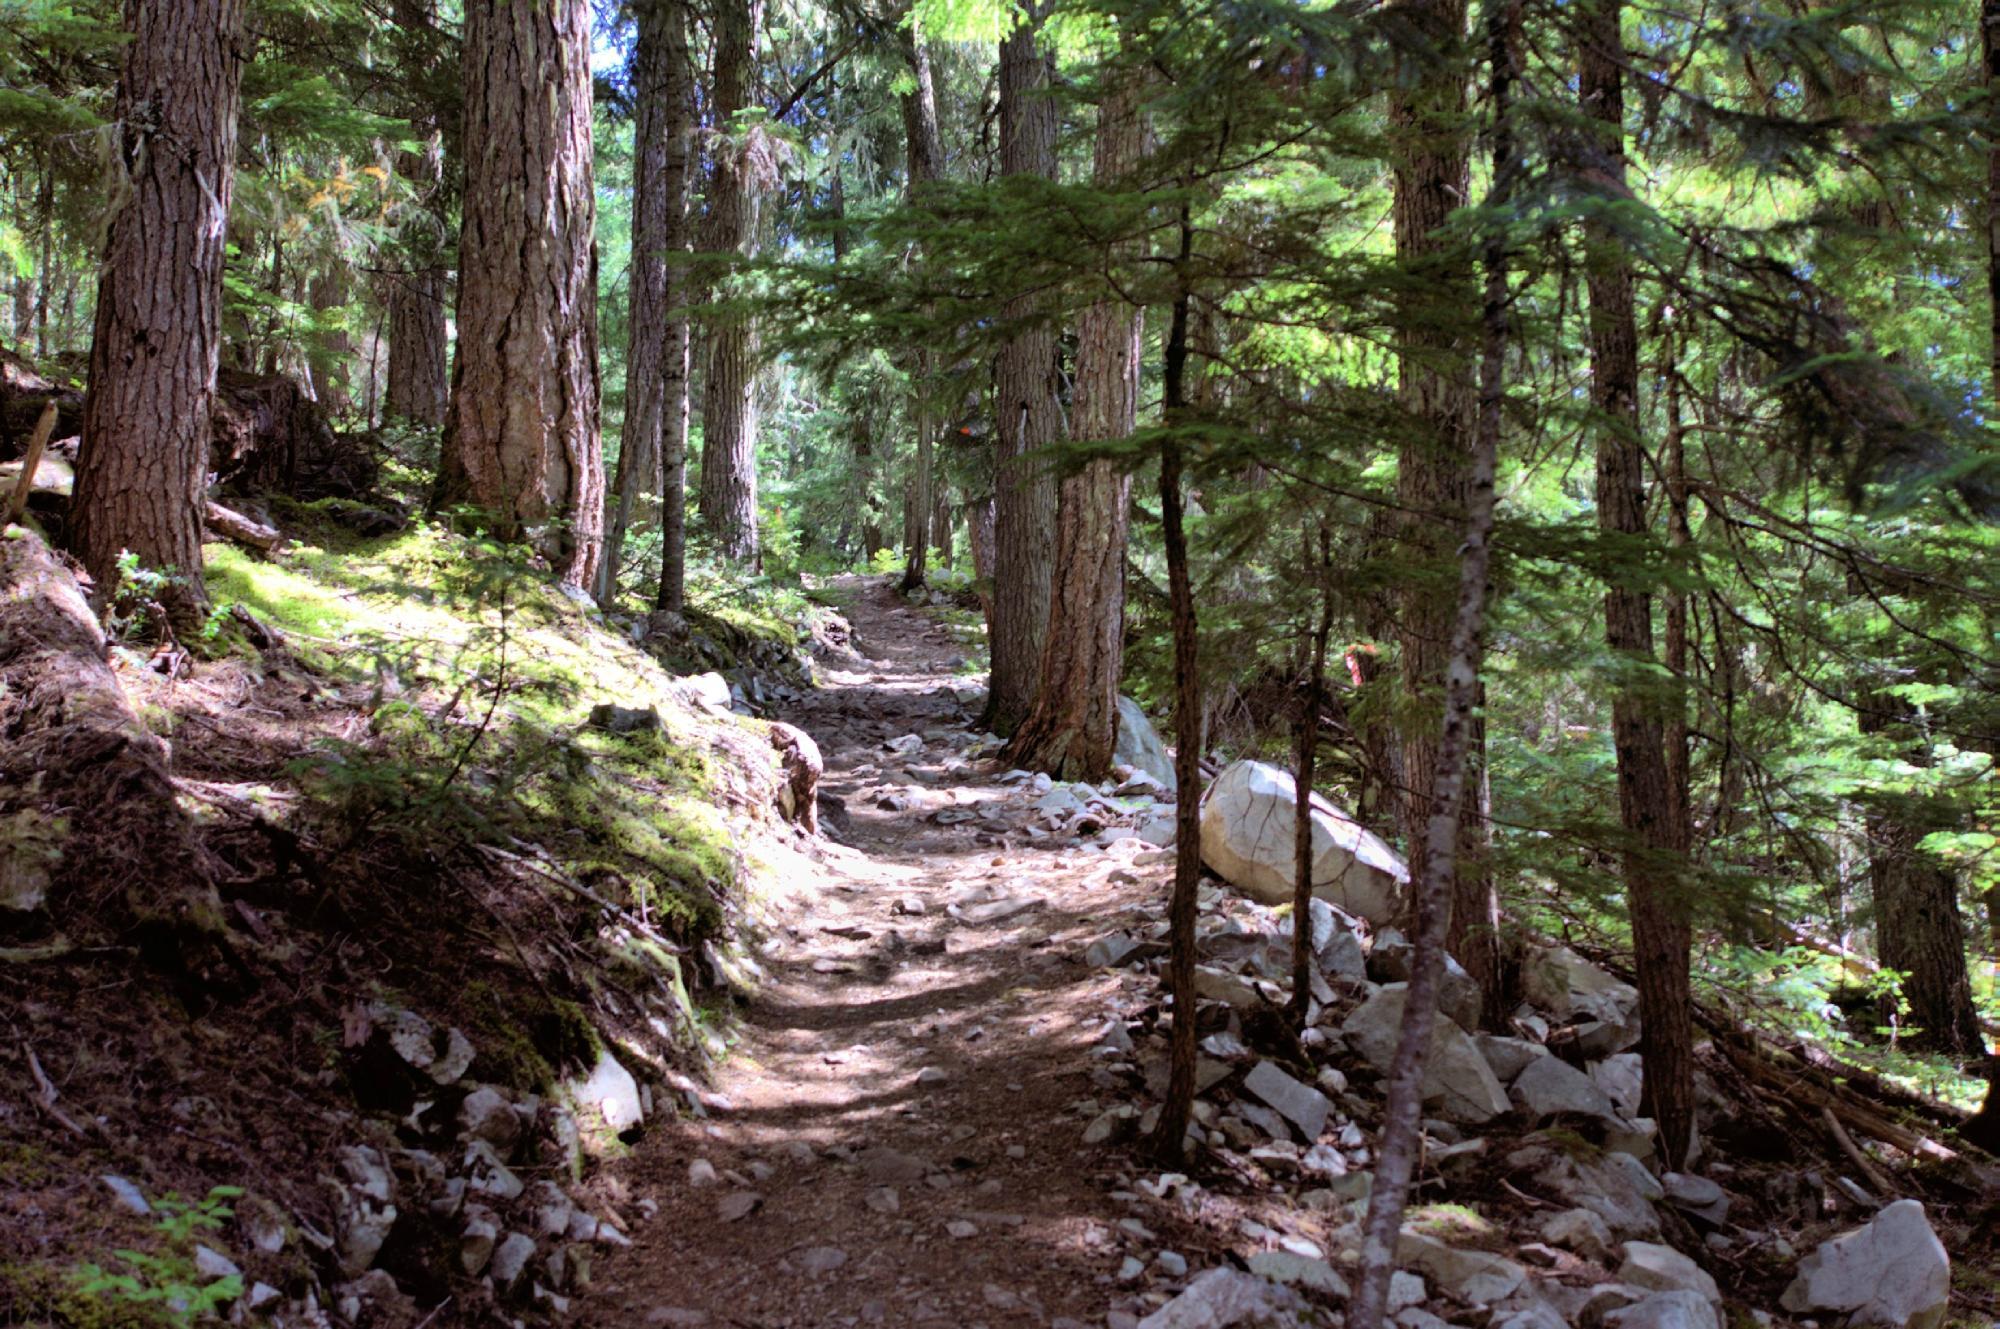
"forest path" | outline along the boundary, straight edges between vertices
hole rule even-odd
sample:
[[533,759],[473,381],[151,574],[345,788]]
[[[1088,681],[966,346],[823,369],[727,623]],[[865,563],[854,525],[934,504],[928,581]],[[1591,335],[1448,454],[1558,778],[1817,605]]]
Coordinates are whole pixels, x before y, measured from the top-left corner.
[[[1113,1277],[1136,1236],[1115,1226],[1145,1212],[1145,1245],[1193,1254],[1202,1237],[1133,1194],[1115,1153],[1082,1146],[1075,1101],[1093,1096],[1091,1049],[1119,998],[1116,978],[1082,962],[1084,945],[1110,928],[1105,916],[1159,890],[1120,858],[1061,837],[1030,841],[1031,792],[1000,782],[1005,765],[965,757],[972,719],[948,688],[960,650],[945,631],[878,579],[851,578],[848,614],[861,660],[829,672],[822,688],[782,717],[815,735],[827,764],[821,788],[847,802],[850,846],[827,845],[821,880],[795,883],[758,955],[769,978],[746,1012],[742,1043],[719,1069],[710,1117],[666,1121],[642,1142],[627,1176],[635,1198],[652,1197],[660,1210],[604,1268],[583,1316],[587,1323],[742,1326],[1101,1326],[1118,1289]],[[885,740],[917,733],[925,746],[906,757],[886,750]],[[940,810],[978,805],[977,819],[935,821]],[[692,1185],[704,1160],[721,1178]]]

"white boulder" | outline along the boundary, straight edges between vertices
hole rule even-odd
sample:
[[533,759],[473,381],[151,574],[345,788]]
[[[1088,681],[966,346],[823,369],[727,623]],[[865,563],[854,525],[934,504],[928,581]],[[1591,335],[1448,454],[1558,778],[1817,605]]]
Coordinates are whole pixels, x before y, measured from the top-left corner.
[[1893,1329],[1935,1329],[1945,1318],[1951,1283],[1950,1260],[1918,1201],[1905,1199],[1886,1206],[1867,1224],[1823,1243],[1800,1263],[1795,1279],[1782,1294],[1781,1305],[1791,1312],[1845,1312],[1850,1326],[1889,1326]]
[[[1292,900],[1297,797],[1291,774],[1261,762],[1241,761],[1226,768],[1205,793],[1201,810],[1201,848],[1204,862],[1237,889],[1266,904],[1283,904]],[[1316,794],[1312,800],[1312,878],[1315,893],[1374,924],[1387,924],[1398,915],[1409,870],[1384,842]]]
[[1176,776],[1174,765],[1158,733],[1136,701],[1120,695],[1117,702],[1117,722],[1113,760],[1144,772],[1169,790],[1175,788]]

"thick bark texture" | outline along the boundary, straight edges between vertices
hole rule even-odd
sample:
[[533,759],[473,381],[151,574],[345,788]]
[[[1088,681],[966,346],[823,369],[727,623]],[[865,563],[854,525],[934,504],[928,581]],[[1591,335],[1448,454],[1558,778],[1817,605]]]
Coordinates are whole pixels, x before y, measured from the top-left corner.
[[685,14],[680,0],[645,0],[637,6],[637,35],[633,60],[635,122],[632,251],[629,277],[630,339],[625,410],[616,477],[606,514],[606,551],[593,592],[601,605],[610,606],[615,600],[623,540],[636,518],[680,508],[677,494],[666,487],[664,463],[669,433],[679,426],[683,472],[687,402],[685,322],[670,329],[670,315],[685,269],[670,268],[669,257],[684,234],[687,156],[692,126],[692,105],[675,105],[676,94],[685,100],[688,78],[675,76],[674,65],[686,65]]
[[[1480,698],[1496,470],[1505,393],[1504,362],[1512,327],[1505,237],[1496,231],[1485,240],[1480,365],[1456,603],[1447,669],[1444,712],[1439,732],[1422,876],[1412,878],[1416,921],[1411,973],[1397,1046],[1389,1075],[1383,1125],[1363,1235],[1361,1274],[1347,1317],[1348,1329],[1381,1329],[1404,1212],[1422,1147],[1422,1090],[1435,1021],[1438,983],[1443,970],[1455,857],[1462,841],[1460,825],[1479,737],[1476,714]],[[1492,200],[1504,204],[1511,195],[1517,166],[1510,120],[1513,87],[1519,73],[1519,4],[1494,5],[1489,22],[1494,174]]]
[[[1438,762],[1437,707],[1442,700],[1447,647],[1453,624],[1453,535],[1464,524],[1477,393],[1472,340],[1461,315],[1476,304],[1470,262],[1443,233],[1449,215],[1467,200],[1469,167],[1462,37],[1466,16],[1464,0],[1403,0],[1397,6],[1413,39],[1390,106],[1391,127],[1398,140],[1393,209],[1398,260],[1421,282],[1405,300],[1398,340],[1400,396],[1411,421],[1398,458],[1397,492],[1404,548],[1424,566],[1402,592],[1398,621],[1403,691],[1411,702],[1401,741],[1409,867],[1414,881],[1423,876]],[[1501,1005],[1496,893],[1485,860],[1486,835],[1475,780],[1462,782],[1468,804],[1458,822],[1461,837],[1450,901],[1447,945],[1481,986],[1490,1018]],[[1483,733],[1475,726],[1468,759],[1483,766]]]
[[1197,1037],[1195,974],[1198,882],[1201,874],[1200,809],[1204,701],[1199,666],[1197,610],[1192,589],[1184,527],[1182,444],[1172,431],[1187,424],[1186,392],[1190,295],[1185,281],[1194,231],[1186,203],[1181,204],[1177,266],[1181,284],[1174,304],[1163,356],[1163,436],[1159,485],[1176,673],[1174,717],[1177,810],[1175,868],[1169,903],[1168,990],[1172,1005],[1168,1087],[1149,1147],[1156,1156],[1171,1163],[1181,1160],[1196,1089]]
[[401,154],[398,171],[420,191],[403,229],[418,260],[409,271],[393,274],[388,280],[389,347],[384,408],[385,417],[437,427],[444,425],[449,404],[449,362],[447,312],[447,273],[438,253],[444,248],[443,219],[437,212],[443,179],[442,139],[434,134],[423,152]]
[[438,498],[483,508],[502,539],[530,539],[567,583],[589,586],[602,553],[603,491],[598,382],[589,10],[586,0],[468,0],[463,53],[466,181],[460,246],[459,341]]
[[[938,422],[927,398],[932,352],[921,349],[916,356],[916,387],[909,409],[917,449],[905,483],[903,522],[904,571],[901,586],[912,591],[924,583],[927,552],[934,538],[931,532],[934,438]],[[907,191],[912,201],[942,174],[943,156],[929,52],[915,26],[902,30],[903,50],[912,75],[913,89],[901,97],[906,139]]]
[[[755,459],[758,420],[755,393],[756,357],[754,330],[746,315],[719,314],[710,325],[705,347],[700,515],[716,553],[734,562],[755,563],[759,552]],[[755,68],[755,36],[761,24],[762,0],[724,0],[717,6],[712,100],[715,147],[709,175],[702,249],[711,256],[748,256],[754,248],[756,230],[751,155],[732,135],[734,118],[747,107]]]
[[[1640,1000],[1646,1112],[1657,1121],[1665,1164],[1678,1169],[1687,1158],[1693,1125],[1691,992],[1690,985],[1691,923],[1679,880],[1687,849],[1687,824],[1676,808],[1661,705],[1635,688],[1622,685],[1613,701],[1613,730],[1621,822],[1627,838],[1623,859]],[[1639,364],[1632,269],[1621,241],[1600,224],[1586,226],[1592,404],[1596,415],[1596,493],[1600,530],[1614,539],[1634,541],[1647,535],[1645,456],[1638,432]],[[1584,112],[1600,127],[1589,169],[1606,177],[1615,192],[1624,188],[1621,0],[1595,0],[1580,16],[1580,91]],[[1614,582],[1604,596],[1607,645],[1634,674],[1655,661],[1650,591]]]
[[[1063,780],[1100,781],[1109,773],[1117,734],[1117,703],[1121,677],[1130,478],[1122,463],[1096,459],[1060,483],[1047,629],[1033,703],[1010,745],[1010,759],[1018,766],[1046,771]],[[1084,440],[1113,441],[1129,437],[1136,423],[1144,325],[1142,309],[1109,297],[1092,304],[1080,315],[1073,399],[1074,430]],[[1133,91],[1126,87],[1107,99],[1100,112],[1095,151],[1094,182],[1102,189],[1115,188],[1141,162],[1146,132]],[[1110,257],[1114,263],[1130,258],[1131,246],[1123,245]]]
[[201,583],[201,498],[206,482],[210,407],[219,360],[224,243],[231,192],[245,36],[243,0],[134,0],[127,13],[131,35],[118,85],[113,126],[121,193],[115,202],[99,284],[69,541],[103,594],[114,584],[121,551],[129,550],[148,568],[173,568],[183,578],[175,597],[189,611],[206,602]]
[[[660,454],[662,565],[654,606],[659,610],[678,613],[684,609],[686,550],[686,472],[690,413],[691,331],[685,308],[694,290],[686,269],[669,264],[661,371],[666,406],[661,425]],[[669,200],[664,248],[677,257],[688,250],[692,234],[688,197],[694,168],[695,78],[689,47],[690,7],[685,0],[673,0],[667,15],[667,56],[665,98],[669,116],[662,186]]]
[[[1334,612],[1330,532],[1323,522],[1319,530],[1317,569],[1320,577],[1320,612],[1311,637],[1307,674],[1295,746],[1294,788],[1309,806],[1316,779],[1316,762],[1325,690],[1326,657]],[[1307,1027],[1311,1000],[1311,979],[1313,966],[1311,904],[1313,889],[1312,859],[1313,817],[1296,816],[1294,828],[1293,963],[1290,1011],[1296,1028],[1302,1031]]]
[[[1000,350],[996,363],[995,532],[994,604],[987,728],[1006,736],[1026,717],[1034,699],[1048,623],[1055,541],[1057,491],[1042,449],[1061,435],[1062,415],[1057,393],[1057,348],[1055,332],[1039,321],[1033,296],[1017,296],[1007,302],[1003,315],[1020,326]],[[1000,158],[1003,175],[1053,180],[1056,173],[1057,106],[1050,93],[1054,59],[1038,41],[1038,22],[1031,20],[1018,25],[1001,45],[999,74]]]

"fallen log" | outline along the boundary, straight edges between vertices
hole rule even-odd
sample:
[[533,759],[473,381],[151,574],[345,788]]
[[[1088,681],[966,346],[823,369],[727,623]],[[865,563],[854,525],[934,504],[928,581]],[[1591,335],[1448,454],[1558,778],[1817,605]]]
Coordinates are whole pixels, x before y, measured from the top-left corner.
[[268,552],[276,549],[285,542],[282,533],[273,527],[260,522],[211,500],[206,503],[204,511],[204,523],[212,532],[230,540]]

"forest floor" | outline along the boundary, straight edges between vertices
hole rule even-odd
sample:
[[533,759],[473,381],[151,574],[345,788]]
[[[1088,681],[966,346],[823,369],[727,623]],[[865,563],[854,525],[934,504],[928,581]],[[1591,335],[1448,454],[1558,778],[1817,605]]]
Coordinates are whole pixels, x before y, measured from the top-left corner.
[[[708,1119],[679,1118],[648,1135],[630,1169],[634,1194],[655,1196],[661,1210],[604,1269],[591,1322],[739,1326],[1104,1324],[1120,1261],[1139,1218],[1160,1247],[1193,1257],[1205,1236],[1176,1211],[1134,1193],[1114,1154],[1083,1146],[1064,1109],[1089,1093],[1090,1052],[1118,986],[1112,972],[1085,964],[1082,953],[1112,909],[1159,893],[1166,867],[1130,872],[1131,856],[1027,833],[1030,797],[1019,784],[1001,785],[1005,764],[963,755],[976,736],[950,686],[961,650],[946,632],[877,579],[843,578],[858,662],[828,671],[821,688],[781,717],[814,735],[826,760],[822,789],[846,802],[851,823],[824,856],[824,877],[788,884],[759,957],[769,979],[749,1005],[740,1045],[718,1071]],[[981,821],[936,821],[939,810],[985,804]],[[885,751],[884,741],[916,733],[925,747],[904,757]],[[987,829],[1013,814],[1019,832]]]

